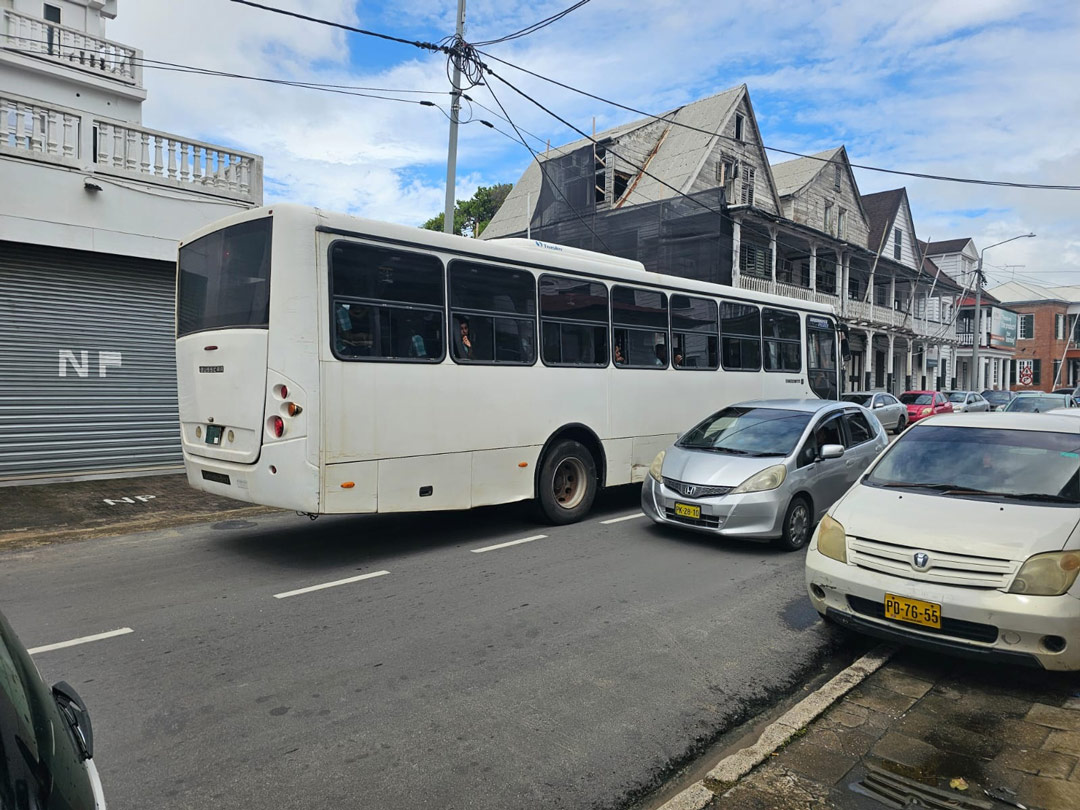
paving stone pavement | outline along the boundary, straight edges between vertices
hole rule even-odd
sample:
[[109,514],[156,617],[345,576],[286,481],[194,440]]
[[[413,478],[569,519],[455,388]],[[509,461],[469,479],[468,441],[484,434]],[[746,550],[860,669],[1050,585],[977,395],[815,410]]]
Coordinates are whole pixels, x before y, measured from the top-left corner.
[[[902,778],[907,797],[924,788],[944,792],[946,801],[957,800],[957,807],[1007,808],[1014,806],[989,797],[984,790],[995,790],[1032,810],[1080,810],[1080,674],[1053,673],[951,659],[903,649],[890,662],[842,699],[799,735],[725,793],[713,799],[708,806],[714,810],[856,810],[904,806],[905,797],[891,806],[870,793],[864,784],[876,767]],[[949,785],[957,776],[967,781],[967,791],[957,791]]]

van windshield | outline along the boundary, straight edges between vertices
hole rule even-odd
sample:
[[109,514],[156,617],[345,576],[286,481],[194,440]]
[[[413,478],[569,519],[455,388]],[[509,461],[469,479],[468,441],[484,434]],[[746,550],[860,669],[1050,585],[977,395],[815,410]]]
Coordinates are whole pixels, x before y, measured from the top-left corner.
[[267,328],[269,319],[270,265],[272,220],[269,216],[221,229],[183,246],[179,252],[179,276],[177,302],[177,337],[210,329],[235,328]]
[[1080,506],[1080,435],[1073,433],[927,425],[908,432],[895,442],[864,482],[871,486],[917,489],[932,494],[963,497],[991,497],[1075,506]]

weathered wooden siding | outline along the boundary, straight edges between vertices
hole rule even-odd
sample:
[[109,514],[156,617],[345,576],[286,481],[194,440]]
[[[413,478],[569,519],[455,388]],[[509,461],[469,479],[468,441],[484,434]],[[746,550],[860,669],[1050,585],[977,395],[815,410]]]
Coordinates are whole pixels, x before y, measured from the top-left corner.
[[[718,168],[724,156],[734,157],[740,164],[740,176],[735,185],[736,203],[741,199],[742,185],[747,179],[746,167],[754,168],[754,207],[775,214],[779,214],[770,185],[769,165],[759,137],[758,130],[745,96],[729,117],[714,148],[705,161],[700,172],[691,187],[690,192],[695,193],[720,186]],[[744,119],[742,142],[735,142],[736,114],[742,115]]]
[[[789,207],[788,200],[790,200],[790,214],[786,215],[794,221],[837,236],[837,219],[840,209],[844,210],[846,219],[844,237],[846,241],[863,247],[867,246],[869,226],[862,214],[858,199],[858,191],[846,166],[841,169],[841,188],[838,192],[835,187],[835,164],[823,165],[822,169],[808,185],[785,201],[785,208]],[[827,230],[825,220],[825,202],[832,202],[832,228]]]

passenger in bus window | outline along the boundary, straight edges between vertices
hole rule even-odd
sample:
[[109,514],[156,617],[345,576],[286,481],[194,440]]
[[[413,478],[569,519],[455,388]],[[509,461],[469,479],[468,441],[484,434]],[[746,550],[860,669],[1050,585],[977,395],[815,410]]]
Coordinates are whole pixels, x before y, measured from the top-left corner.
[[[349,328],[339,332],[338,341],[338,350],[340,354],[353,357],[362,356],[371,356],[373,347],[373,331],[372,314],[369,309],[357,304],[347,305],[347,312]],[[339,328],[342,321],[339,317]]]
[[620,365],[624,365],[626,362],[623,352],[621,344],[617,342],[614,348],[614,360],[615,364]]
[[470,338],[469,329],[469,322],[467,318],[462,317],[458,317],[458,331],[455,337],[454,344],[455,358],[461,360],[469,360],[473,359],[473,346]]
[[659,342],[654,345],[655,359],[655,365],[662,367],[667,365],[667,354],[666,347],[663,343]]

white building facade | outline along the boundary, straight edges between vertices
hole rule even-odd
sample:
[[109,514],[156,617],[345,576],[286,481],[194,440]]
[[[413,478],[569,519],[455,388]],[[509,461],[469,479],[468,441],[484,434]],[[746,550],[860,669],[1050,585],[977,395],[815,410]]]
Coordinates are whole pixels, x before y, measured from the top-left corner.
[[178,240],[202,225],[262,203],[262,157],[142,126],[142,52],[105,37],[106,22],[117,15],[117,0],[0,0],[0,485],[83,477],[132,475],[176,470],[181,462],[177,411],[174,348],[175,265]]

